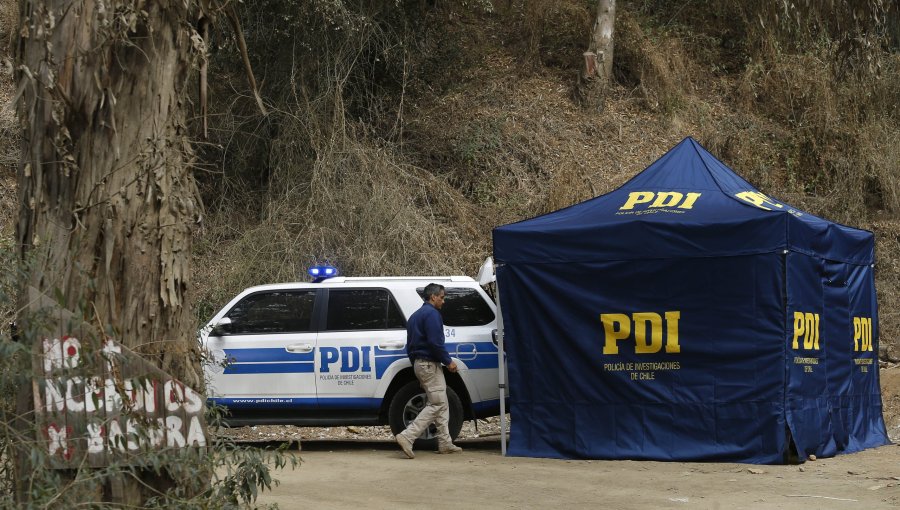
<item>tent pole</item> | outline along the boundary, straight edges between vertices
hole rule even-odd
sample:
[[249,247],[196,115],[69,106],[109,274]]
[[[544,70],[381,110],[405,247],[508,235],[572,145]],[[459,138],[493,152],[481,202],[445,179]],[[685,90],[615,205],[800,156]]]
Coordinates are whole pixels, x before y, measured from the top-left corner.
[[497,323],[498,347],[498,366],[500,398],[501,444],[501,455],[506,457],[507,449],[507,433],[506,406],[505,400],[506,392],[506,376],[505,374],[506,364],[504,344],[504,334],[503,319],[500,301],[500,290],[499,281],[496,281],[497,301],[496,305],[498,318]]

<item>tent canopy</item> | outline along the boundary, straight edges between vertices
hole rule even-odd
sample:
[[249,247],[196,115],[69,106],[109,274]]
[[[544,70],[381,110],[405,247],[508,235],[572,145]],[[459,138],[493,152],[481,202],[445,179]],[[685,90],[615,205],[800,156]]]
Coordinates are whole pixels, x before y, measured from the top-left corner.
[[495,257],[498,261],[521,263],[574,262],[629,259],[654,259],[663,254],[668,258],[721,256],[766,253],[786,249],[855,264],[872,264],[873,238],[872,233],[836,224],[799,211],[762,194],[689,137],[621,187],[611,193],[535,218],[494,229]]
[[716,459],[769,463],[784,461],[793,446],[801,457],[811,453],[826,456],[886,443],[877,370],[877,316],[872,270],[874,243],[872,233],[832,223],[795,209],[759,192],[689,137],[619,189],[571,207],[494,230],[494,248],[507,346],[513,426],[509,453],[518,455],[577,458]]

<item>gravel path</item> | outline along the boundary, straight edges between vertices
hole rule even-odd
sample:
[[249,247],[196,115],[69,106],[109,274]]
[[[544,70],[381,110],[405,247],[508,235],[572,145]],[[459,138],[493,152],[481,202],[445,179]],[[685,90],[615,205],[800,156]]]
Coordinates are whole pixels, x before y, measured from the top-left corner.
[[[237,442],[245,443],[279,441],[327,440],[350,441],[389,440],[393,438],[389,426],[357,426],[335,427],[300,427],[287,425],[283,426],[265,425],[267,426],[250,426],[231,428],[221,428],[216,432]],[[460,439],[469,439],[491,437],[499,437],[500,431],[500,417],[492,417],[487,419],[477,420],[477,430],[475,421],[465,421],[460,434]]]

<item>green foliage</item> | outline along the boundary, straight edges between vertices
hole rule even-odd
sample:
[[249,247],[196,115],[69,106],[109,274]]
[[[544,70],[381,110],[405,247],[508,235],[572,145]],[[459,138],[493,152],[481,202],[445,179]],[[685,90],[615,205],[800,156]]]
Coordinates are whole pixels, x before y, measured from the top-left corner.
[[[0,432],[0,508],[14,508],[15,471],[13,462],[16,445],[9,432],[5,430],[15,412],[15,402],[14,397],[22,386],[28,382],[14,372],[13,368],[21,365],[23,359],[27,354],[21,344],[9,341],[9,336],[0,333],[0,391],[3,396],[0,400],[0,417],[3,421],[3,428]],[[0,303],[5,296],[0,291]]]
[[484,163],[490,160],[492,154],[501,149],[502,142],[501,127],[499,119],[489,119],[486,121],[469,124],[459,135],[459,140],[454,144],[460,159],[464,162],[470,164]]
[[299,465],[298,458],[289,453],[290,443],[284,443],[274,451],[245,447],[236,447],[232,445],[227,451],[228,460],[219,465],[219,470],[225,473],[214,485],[213,500],[226,501],[235,506],[241,502],[251,502],[256,500],[260,491],[269,490],[278,485],[278,480],[271,478],[271,471],[285,469],[289,464],[293,470]]

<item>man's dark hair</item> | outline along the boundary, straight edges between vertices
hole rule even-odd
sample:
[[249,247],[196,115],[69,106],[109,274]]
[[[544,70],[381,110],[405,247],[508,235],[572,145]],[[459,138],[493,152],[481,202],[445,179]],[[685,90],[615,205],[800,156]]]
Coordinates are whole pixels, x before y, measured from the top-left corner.
[[425,301],[430,301],[431,296],[437,296],[440,292],[445,291],[445,287],[442,285],[434,283],[430,283],[425,287],[423,292]]

